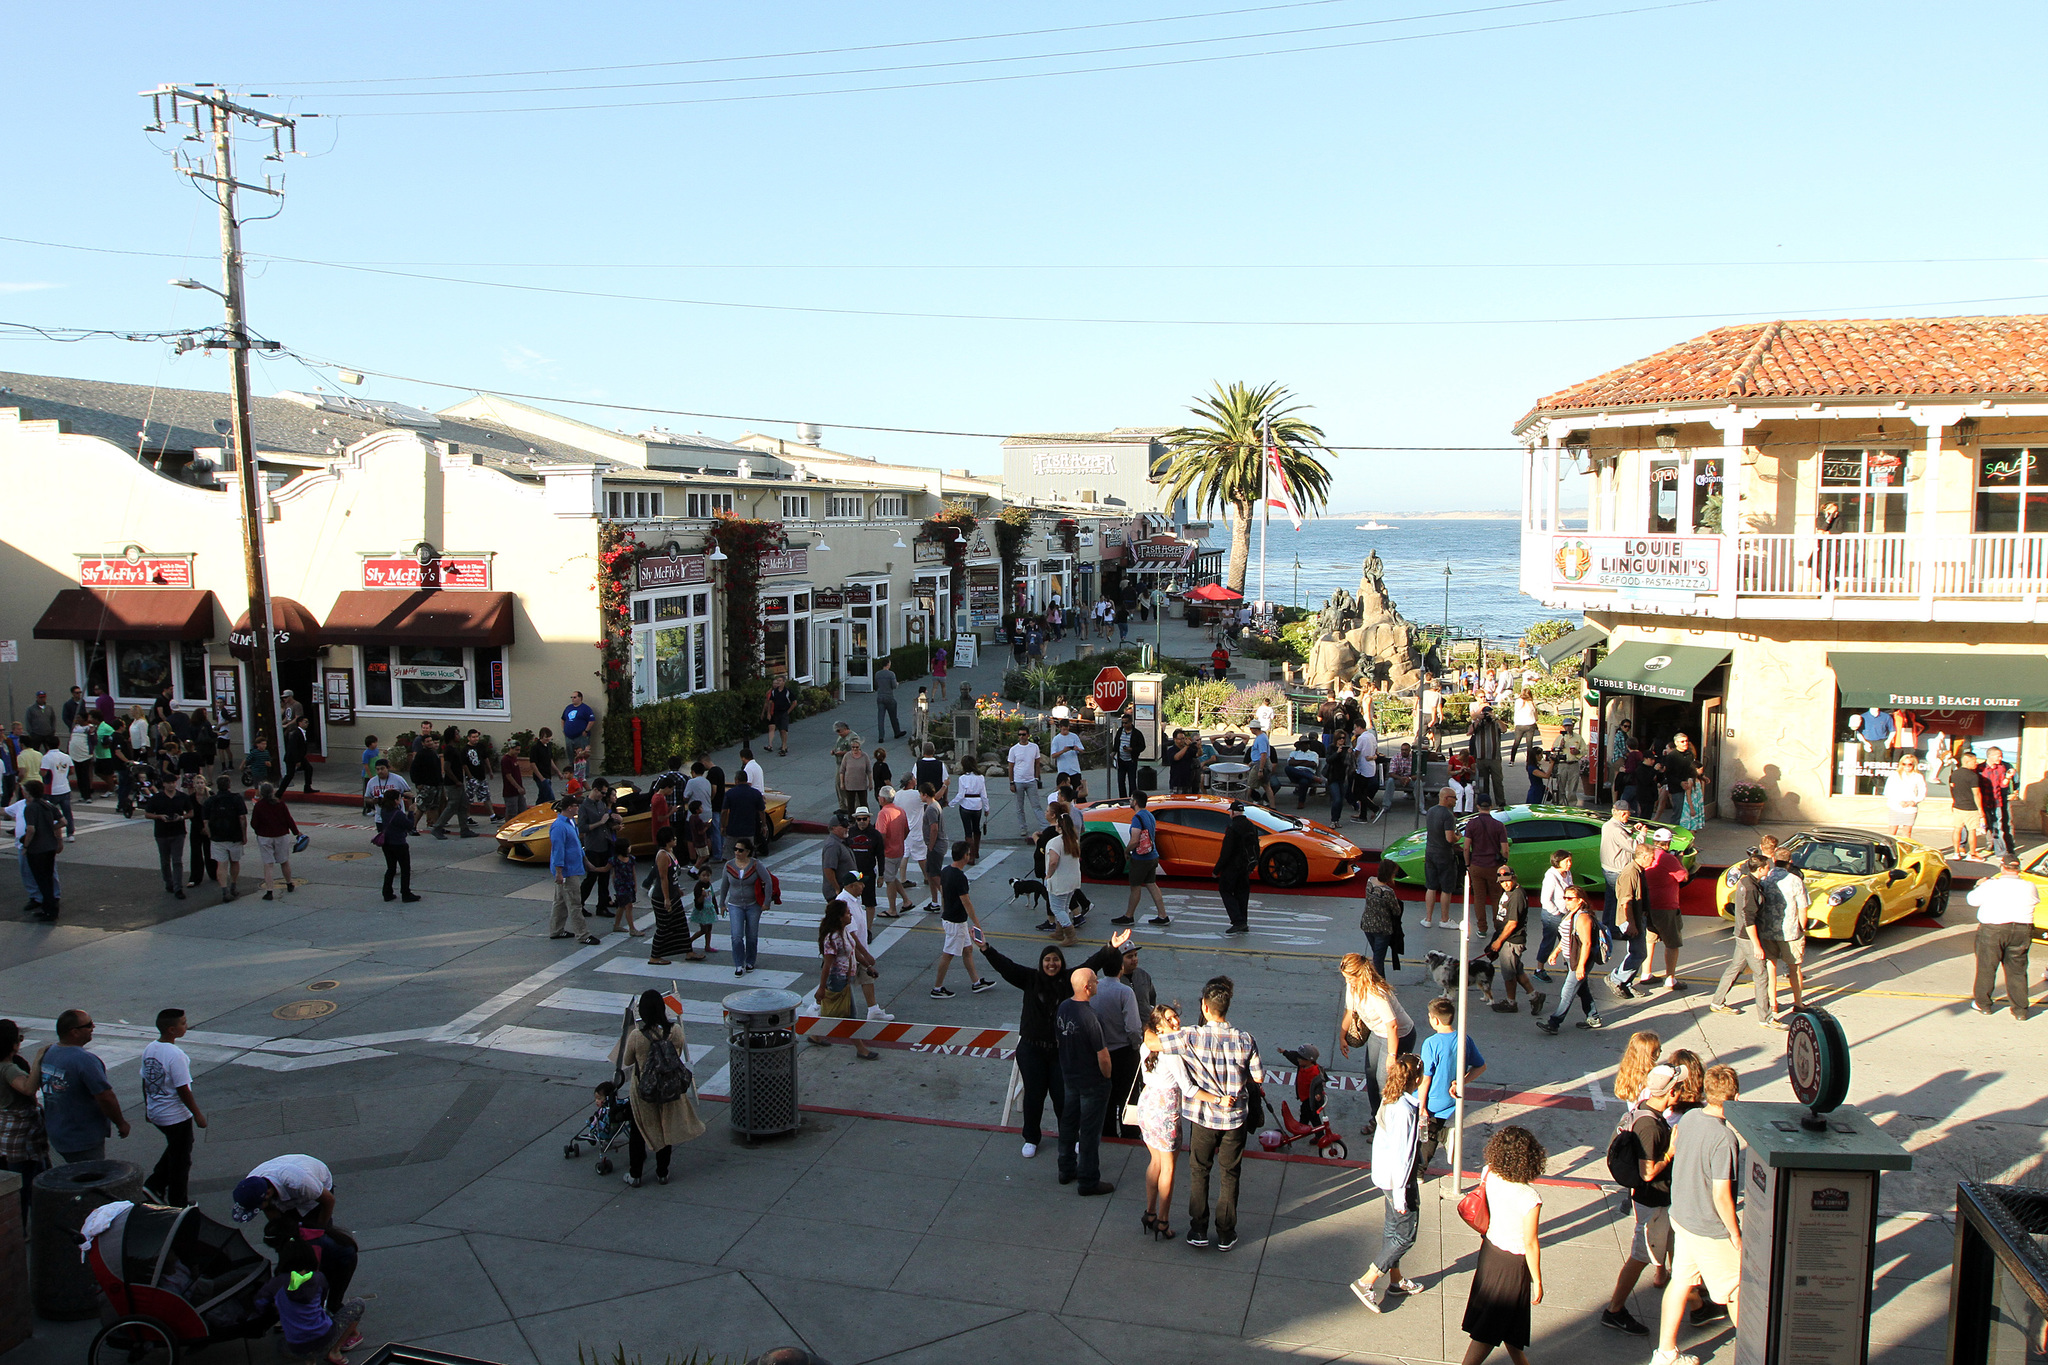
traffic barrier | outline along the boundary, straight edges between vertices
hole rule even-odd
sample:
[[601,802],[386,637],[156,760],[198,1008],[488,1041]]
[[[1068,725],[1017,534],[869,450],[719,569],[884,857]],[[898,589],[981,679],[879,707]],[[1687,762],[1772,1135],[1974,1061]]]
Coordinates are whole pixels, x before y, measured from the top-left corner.
[[951,1055],[964,1055],[996,1060],[1010,1060],[1021,1039],[1013,1030],[840,1018],[798,1014],[794,1029],[797,1034],[816,1041],[863,1042],[874,1046]]

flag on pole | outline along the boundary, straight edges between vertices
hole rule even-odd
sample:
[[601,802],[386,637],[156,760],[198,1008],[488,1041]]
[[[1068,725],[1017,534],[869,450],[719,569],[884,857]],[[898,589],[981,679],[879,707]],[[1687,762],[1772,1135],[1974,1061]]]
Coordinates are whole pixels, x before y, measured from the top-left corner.
[[1303,525],[1297,502],[1281,461],[1277,447],[1269,441],[1264,450],[1267,476],[1267,506],[1280,509],[1289,517],[1295,530],[1299,531]]

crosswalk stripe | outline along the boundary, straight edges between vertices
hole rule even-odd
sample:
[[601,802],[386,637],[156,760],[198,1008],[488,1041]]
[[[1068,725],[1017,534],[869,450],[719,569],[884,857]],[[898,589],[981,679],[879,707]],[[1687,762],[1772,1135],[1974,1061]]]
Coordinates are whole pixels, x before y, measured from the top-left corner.
[[[637,998],[637,993],[618,993],[565,987],[539,1003],[540,1007],[607,1015],[616,1020],[623,1009],[633,1005]],[[689,1022],[722,1023],[724,1018],[723,1006],[716,1002],[682,998],[682,1017]]]
[[[597,971],[613,974],[623,974],[665,980],[670,979],[712,983],[742,981],[724,964],[678,962],[667,966],[654,966],[641,961],[610,959],[598,965]],[[773,969],[758,969],[743,979],[748,987],[788,988],[805,974]]]

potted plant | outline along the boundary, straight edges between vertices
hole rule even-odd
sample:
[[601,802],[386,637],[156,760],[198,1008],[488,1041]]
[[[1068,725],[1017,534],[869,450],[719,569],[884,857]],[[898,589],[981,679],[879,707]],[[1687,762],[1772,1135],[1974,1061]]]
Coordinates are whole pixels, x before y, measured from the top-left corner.
[[1730,785],[1729,798],[1738,823],[1753,826],[1759,824],[1767,797],[1765,790],[1758,784],[1751,782],[1740,782]]

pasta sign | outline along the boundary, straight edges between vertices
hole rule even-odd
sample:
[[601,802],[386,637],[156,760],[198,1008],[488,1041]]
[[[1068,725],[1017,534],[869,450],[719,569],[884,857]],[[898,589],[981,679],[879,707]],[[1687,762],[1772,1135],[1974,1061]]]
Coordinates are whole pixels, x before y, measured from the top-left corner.
[[1720,541],[1715,537],[1639,536],[1559,536],[1553,538],[1552,585],[1561,587],[1662,590],[1714,593]]

